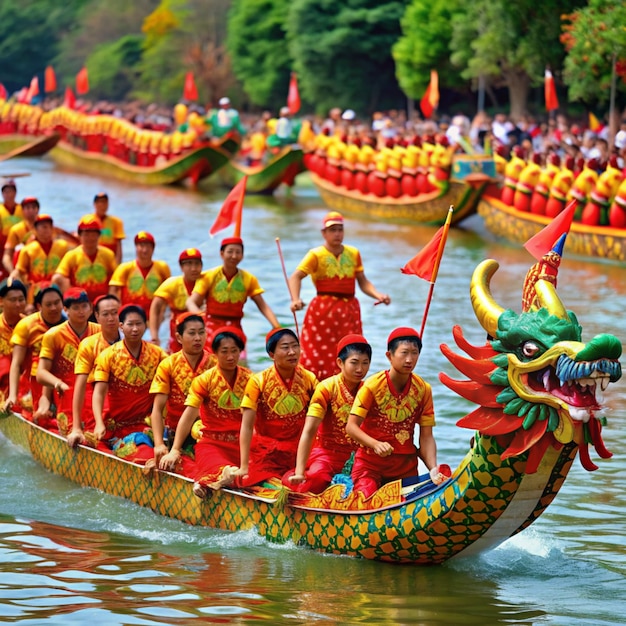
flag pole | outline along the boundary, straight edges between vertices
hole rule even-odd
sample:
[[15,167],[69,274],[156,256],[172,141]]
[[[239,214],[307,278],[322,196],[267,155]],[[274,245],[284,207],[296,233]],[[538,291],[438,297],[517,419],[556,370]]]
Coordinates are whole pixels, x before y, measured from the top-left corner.
[[454,208],[451,205],[445,222],[436,258],[431,277],[429,290],[425,307],[419,336],[423,338],[424,331],[429,310],[433,295],[436,280],[444,250]]
[[[283,274],[291,301],[293,301],[293,297],[290,286],[283,255],[280,242],[280,238],[277,236],[275,240],[276,242],[279,256],[282,268]],[[296,312],[292,310],[296,331],[296,333],[299,339],[300,334],[299,331],[299,327],[297,319]]]
[[243,212],[243,204],[245,196],[247,181],[247,175],[242,179],[244,180],[243,189],[237,210],[235,223],[234,234],[235,237],[241,237],[242,218]]

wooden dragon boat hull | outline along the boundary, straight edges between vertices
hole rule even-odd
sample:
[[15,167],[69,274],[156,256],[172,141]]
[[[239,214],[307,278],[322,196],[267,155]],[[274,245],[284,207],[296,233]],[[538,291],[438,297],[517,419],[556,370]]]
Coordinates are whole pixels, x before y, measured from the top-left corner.
[[199,181],[225,165],[231,157],[231,153],[218,146],[205,145],[191,150],[179,156],[151,166],[139,166],[123,162],[112,156],[106,154],[85,151],[65,141],[60,141],[50,153],[51,158],[62,166],[90,174],[116,178],[131,183],[146,185],[164,185],[177,183],[189,178],[194,186]]
[[220,170],[219,175],[224,184],[232,188],[247,175],[246,192],[256,194],[272,194],[278,186],[284,183],[292,187],[296,175],[304,171],[303,158],[303,152],[300,148],[285,147],[267,163],[263,165],[248,167],[237,161],[236,156],[232,159]]
[[444,191],[436,191],[415,197],[402,196],[398,198],[380,197],[335,185],[311,171],[311,179],[327,206],[345,214],[399,223],[417,223],[431,225],[440,225],[445,222],[450,206],[454,207],[452,224],[457,224],[475,212],[480,198],[485,187],[495,176],[494,160],[475,157],[461,157],[455,159],[452,166],[451,177]]
[[[546,453],[536,473],[525,475],[526,454],[500,461],[501,449],[493,438],[476,436],[474,444],[449,481],[437,488],[428,480],[410,486],[411,480],[391,483],[383,488],[389,496],[387,505],[367,510],[343,510],[306,506],[281,498],[263,497],[229,489],[214,492],[204,501],[192,495],[192,480],[167,472],[155,471],[148,473],[140,466],[87,447],[70,448],[64,439],[14,414],[0,417],[0,431],[9,439],[26,450],[49,471],[67,478],[82,486],[95,488],[112,495],[128,499],[157,513],[191,524],[231,531],[255,529],[268,540],[281,543],[289,541],[319,551],[398,563],[439,564],[459,554],[479,551],[494,547],[531,524],[554,498],[565,478],[578,448],[573,444]],[[342,491],[341,484],[330,489]]]
[[[494,235],[504,238],[513,243],[524,243],[551,222],[551,218],[519,211],[496,198],[484,194],[478,205],[478,213],[484,219],[485,227]],[[615,228],[606,226],[591,226],[573,221],[565,244],[567,253],[588,257],[621,262],[626,262],[626,229]]]
[[60,136],[57,132],[53,134],[35,137],[28,135],[15,134],[11,135],[0,135],[0,160],[6,160],[10,158],[21,157],[41,156],[48,152],[59,142]]

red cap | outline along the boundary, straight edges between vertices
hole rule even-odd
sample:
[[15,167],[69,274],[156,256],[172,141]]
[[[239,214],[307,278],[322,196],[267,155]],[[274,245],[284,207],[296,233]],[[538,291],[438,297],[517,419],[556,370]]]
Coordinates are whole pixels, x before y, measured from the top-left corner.
[[269,331],[266,336],[266,352],[273,352],[282,334],[288,334],[294,337],[299,343],[299,340],[295,332],[288,328],[278,327],[280,328],[275,328]]
[[324,216],[323,223],[323,229],[327,228],[334,225],[343,225],[344,221],[343,216],[339,213],[335,211],[331,211]]
[[413,337],[419,339],[421,342],[421,338],[419,334],[415,329],[408,327],[398,327],[391,332],[387,340],[388,345],[394,340],[401,337]]
[[155,240],[152,234],[148,232],[144,231],[140,231],[134,238],[134,243],[136,244],[146,242],[151,243],[155,247]]
[[222,248],[228,245],[241,245],[243,248],[243,240],[239,237],[230,237],[222,240],[220,246]]
[[68,307],[75,303],[89,303],[89,299],[88,295],[86,291],[80,288],[76,287],[69,287],[63,295],[63,302],[64,306]]
[[21,201],[21,205],[23,206],[27,204],[34,204],[38,207],[40,206],[39,202],[37,198],[32,196],[28,196],[30,197],[26,197]]
[[337,357],[345,347],[349,345],[354,344],[369,345],[369,344],[365,337],[361,335],[357,334],[349,334],[344,337],[338,342],[337,347]]
[[46,222],[53,224],[53,220],[51,216],[48,214],[40,214],[35,218],[34,223],[35,225],[39,223]]
[[202,261],[202,255],[199,249],[193,248],[188,248],[182,251],[179,257],[179,263],[189,260],[198,260]]
[[247,340],[246,336],[242,329],[236,326],[223,326],[216,329],[213,334],[211,338],[211,345],[219,334],[224,333],[230,333],[238,337],[245,345]]
[[77,230],[80,234],[81,231],[95,231],[102,232],[102,225],[100,221],[94,216],[84,216],[80,221]]
[[191,317],[196,317],[201,319],[199,320],[203,320],[203,316],[202,313],[186,311],[176,316],[175,322],[176,328],[182,323]]

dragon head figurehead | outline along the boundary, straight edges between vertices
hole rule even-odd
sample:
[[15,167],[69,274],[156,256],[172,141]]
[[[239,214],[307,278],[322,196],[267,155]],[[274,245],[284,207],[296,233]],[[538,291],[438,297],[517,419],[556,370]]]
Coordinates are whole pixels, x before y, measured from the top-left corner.
[[558,447],[573,442],[578,444],[581,462],[587,470],[598,469],[590,459],[588,445],[592,444],[600,457],[607,458],[611,455],[602,442],[601,429],[607,420],[602,415],[603,393],[610,382],[615,382],[622,376],[619,358],[623,350],[620,342],[614,335],[600,334],[587,343],[582,342],[582,330],[574,313],[566,310],[556,293],[556,272],[554,257],[547,255],[527,273],[524,289],[522,313],[506,310],[497,304],[490,291],[490,281],[499,267],[497,261],[485,260],[475,270],[471,282],[470,295],[476,317],[488,334],[488,342],[478,348],[466,342],[458,325],[453,331],[456,343],[470,358],[457,355],[445,345],[441,346],[442,352],[459,371],[472,380],[456,381],[442,373],[439,379],[461,396],[481,406],[458,421],[458,425],[476,430],[483,434],[497,437],[503,449],[502,459],[528,452],[527,473],[535,472],[548,446]]

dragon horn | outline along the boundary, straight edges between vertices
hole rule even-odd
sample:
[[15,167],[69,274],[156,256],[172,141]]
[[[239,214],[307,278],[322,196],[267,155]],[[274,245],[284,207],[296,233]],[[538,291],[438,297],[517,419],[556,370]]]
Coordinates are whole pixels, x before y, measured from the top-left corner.
[[499,265],[495,260],[487,259],[480,263],[475,269],[471,280],[470,289],[470,296],[473,308],[477,319],[483,328],[488,332],[491,337],[495,337],[498,326],[498,319],[505,310],[497,304],[491,293],[490,286],[490,280],[498,269]]
[[546,280],[541,279],[536,282],[534,286],[540,306],[547,309],[549,313],[561,319],[568,320],[569,318],[566,310],[557,293],[554,285]]

